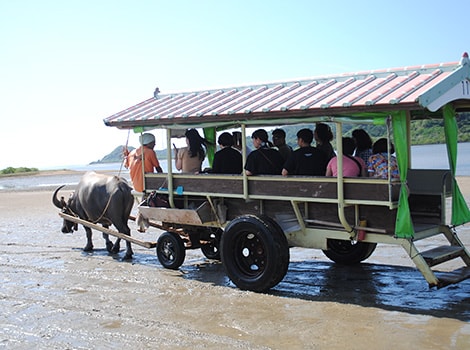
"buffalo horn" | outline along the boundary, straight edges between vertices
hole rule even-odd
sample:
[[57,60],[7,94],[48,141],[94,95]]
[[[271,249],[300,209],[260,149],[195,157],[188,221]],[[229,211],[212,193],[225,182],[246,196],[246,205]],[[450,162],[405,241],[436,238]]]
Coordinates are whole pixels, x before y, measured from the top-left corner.
[[64,201],[59,201],[59,198],[58,200],[57,195],[58,191],[64,187],[66,186],[64,185],[63,185],[59,187],[54,191],[52,198],[52,201],[54,205],[60,209],[63,209],[64,205]]

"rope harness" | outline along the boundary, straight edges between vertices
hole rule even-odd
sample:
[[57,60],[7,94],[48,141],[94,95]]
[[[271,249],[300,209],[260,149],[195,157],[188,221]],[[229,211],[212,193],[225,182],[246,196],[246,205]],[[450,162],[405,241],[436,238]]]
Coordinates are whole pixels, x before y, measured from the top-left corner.
[[[106,212],[109,207],[112,198],[117,191],[114,191],[112,194],[111,193],[104,209],[101,214],[96,220],[92,221],[90,221],[94,224],[98,223],[101,219],[103,219]],[[62,209],[63,213],[69,214],[77,218],[80,218],[80,216],[73,211],[64,201],[65,204]],[[110,221],[112,221],[107,218],[106,219]]]

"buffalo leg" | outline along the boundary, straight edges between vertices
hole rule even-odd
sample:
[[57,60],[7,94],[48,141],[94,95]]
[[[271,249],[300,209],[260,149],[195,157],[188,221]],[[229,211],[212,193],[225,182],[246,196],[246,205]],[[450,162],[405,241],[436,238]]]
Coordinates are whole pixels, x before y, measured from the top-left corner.
[[111,252],[115,254],[119,253],[120,249],[120,244],[121,238],[117,238],[113,246],[112,247]]
[[[124,258],[122,259],[127,260],[128,260],[132,259],[133,253],[132,247],[130,241],[126,241],[126,252]],[[120,232],[126,235],[130,236],[130,228],[126,225],[128,224],[124,224],[122,225],[115,225],[119,232]],[[114,247],[116,247],[116,245],[120,240],[118,237],[118,240],[116,242]]]
[[128,260],[132,259],[133,253],[132,246],[130,241],[126,241],[126,253],[124,257],[125,260]]
[[86,233],[87,243],[85,247],[82,249],[86,252],[92,251],[93,249],[92,236],[92,232],[91,228],[84,226]]
[[[104,241],[105,239],[106,248],[109,253],[111,253],[112,252],[113,244],[109,238],[109,235],[105,233],[102,234]],[[104,227],[108,228],[105,226],[104,226]]]

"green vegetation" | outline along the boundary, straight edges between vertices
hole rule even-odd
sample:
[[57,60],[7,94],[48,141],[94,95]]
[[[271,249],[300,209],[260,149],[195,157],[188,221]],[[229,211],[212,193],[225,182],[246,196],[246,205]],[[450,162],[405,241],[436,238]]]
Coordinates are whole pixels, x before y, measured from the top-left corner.
[[[411,139],[412,145],[439,144],[445,143],[444,124],[443,120],[436,120],[430,119],[428,120],[422,120],[412,121],[411,126]],[[374,141],[381,137],[386,136],[386,128],[385,126],[354,124],[343,124],[343,136],[351,136],[352,131],[358,128],[362,128],[367,131]],[[470,113],[462,113],[457,116],[458,136],[458,142],[470,142]],[[297,147],[296,142],[296,135],[297,131],[304,127],[314,129],[314,124],[282,127],[286,132],[286,140],[293,148]],[[334,136],[335,134],[334,123],[330,123]],[[246,139],[248,143],[250,140]]]
[[0,174],[3,175],[17,174],[24,173],[29,173],[38,172],[39,170],[38,168],[34,168],[20,167],[16,168],[12,167],[8,167],[0,171]]

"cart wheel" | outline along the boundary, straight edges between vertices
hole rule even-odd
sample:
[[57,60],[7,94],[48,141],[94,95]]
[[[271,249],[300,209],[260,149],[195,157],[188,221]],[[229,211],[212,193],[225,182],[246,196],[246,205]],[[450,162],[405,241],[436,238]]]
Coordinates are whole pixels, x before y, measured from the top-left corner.
[[185,248],[184,243],[180,236],[173,232],[163,232],[158,239],[156,249],[156,253],[159,261],[163,267],[170,269],[177,269],[181,266],[184,261],[185,257]]
[[287,272],[289,261],[289,249],[286,237],[278,225],[272,220],[268,218],[246,215],[237,218],[230,222],[222,236],[221,245],[221,256],[223,264],[228,276],[236,286],[242,289],[258,292],[262,292],[271,288],[280,282]]
[[347,240],[327,239],[327,244],[328,250],[323,250],[323,252],[328,258],[337,263],[345,265],[351,265],[359,263],[365,260],[372,254],[376,247],[377,243],[358,242],[354,244],[351,241]]
[[209,259],[220,260],[220,251],[219,247],[222,234],[223,231],[220,229],[211,229],[209,235],[208,240],[211,242],[209,243],[201,246],[201,250],[205,257]]

